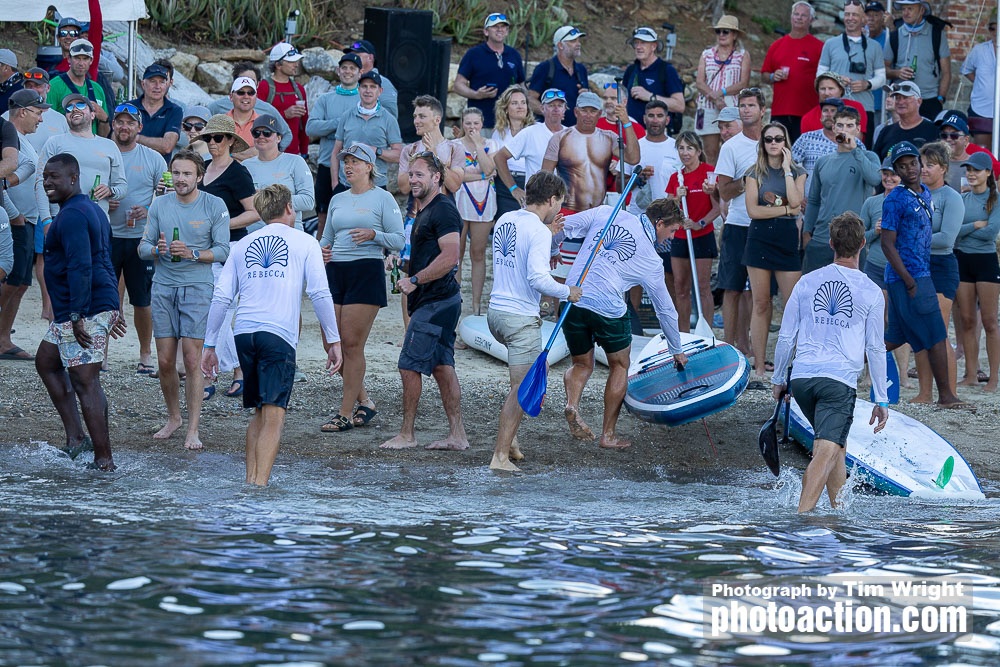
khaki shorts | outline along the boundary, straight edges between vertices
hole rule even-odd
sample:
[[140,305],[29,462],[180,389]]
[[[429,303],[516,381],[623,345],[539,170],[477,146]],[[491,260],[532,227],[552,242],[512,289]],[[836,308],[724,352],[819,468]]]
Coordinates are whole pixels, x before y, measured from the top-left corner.
[[64,367],[69,368],[90,364],[103,364],[109,335],[112,326],[119,316],[119,311],[107,311],[82,319],[85,331],[92,339],[91,348],[83,348],[77,341],[73,331],[72,322],[51,322],[43,340],[57,346]]
[[490,331],[497,340],[508,349],[508,366],[525,365],[532,365],[541,352],[542,347],[541,338],[541,317],[515,314],[489,308],[487,314],[487,321]]

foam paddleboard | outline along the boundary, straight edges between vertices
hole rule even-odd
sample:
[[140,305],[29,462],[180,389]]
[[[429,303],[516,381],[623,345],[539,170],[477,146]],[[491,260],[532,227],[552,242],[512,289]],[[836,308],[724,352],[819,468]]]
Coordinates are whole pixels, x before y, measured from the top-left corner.
[[[898,370],[893,353],[887,350],[886,355],[887,383],[887,391],[888,403],[893,404],[899,404],[899,399],[900,379]],[[875,402],[874,390],[872,386],[869,393],[869,401]]]
[[[635,363],[642,358],[644,349],[651,339],[649,336],[641,336],[633,334],[632,339],[632,343],[630,351],[630,365]],[[604,366],[608,366],[607,354],[600,346],[595,344],[595,360]]]
[[683,371],[676,370],[664,336],[660,333],[650,341],[630,368],[627,392],[624,403],[629,412],[646,421],[673,426],[677,426],[698,420],[731,407],[746,388],[751,367],[742,353],[726,343],[687,333],[680,333],[683,350],[690,360]]
[[[869,485],[886,494],[908,497],[931,498],[957,498],[979,500],[986,498],[977,478],[961,454],[936,432],[915,419],[891,409],[886,427],[878,434],[873,433],[873,426],[869,424],[874,404],[859,398],[855,403],[854,420],[848,436],[846,457],[848,473],[861,475]],[[790,436],[811,451],[814,435],[813,430],[793,398],[789,422]]]
[[[486,315],[471,315],[464,318],[459,325],[459,333],[463,341],[470,347],[494,357],[506,363],[508,362],[508,352],[506,346],[497,341],[488,328]],[[566,357],[569,353],[565,338],[560,330],[548,354],[547,359],[548,364],[552,365]],[[543,319],[541,327],[541,345],[548,341],[555,327],[555,323]]]

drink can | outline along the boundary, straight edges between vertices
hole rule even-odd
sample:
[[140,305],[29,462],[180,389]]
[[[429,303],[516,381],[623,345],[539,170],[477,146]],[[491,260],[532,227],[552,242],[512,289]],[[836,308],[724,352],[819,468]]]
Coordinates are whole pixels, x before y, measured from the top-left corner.
[[167,188],[172,188],[173,186],[172,171],[164,171],[162,175],[162,179],[164,183]]

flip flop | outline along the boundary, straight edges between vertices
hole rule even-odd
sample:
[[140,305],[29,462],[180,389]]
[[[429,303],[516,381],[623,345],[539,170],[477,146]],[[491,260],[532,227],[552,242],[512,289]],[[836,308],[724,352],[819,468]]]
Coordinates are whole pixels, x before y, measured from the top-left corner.
[[751,375],[747,387],[748,390],[763,390],[768,389],[765,376]]
[[15,346],[10,349],[0,354],[0,360],[30,361],[34,361],[34,356],[17,346]]
[[156,372],[156,367],[152,365],[145,364],[140,361],[137,366],[136,374],[149,376]]
[[366,426],[378,413],[378,411],[363,405],[359,405],[355,410],[352,417],[353,426],[358,427]]
[[346,431],[352,429],[353,425],[349,419],[339,414],[337,414],[327,422],[321,426],[321,431],[325,433],[333,433]]
[[918,373],[917,369],[914,367],[907,370],[907,377],[911,379],[918,379]]
[[937,409],[944,410],[967,410],[974,413],[977,411],[977,407],[973,404],[962,401],[948,404],[937,404]]
[[769,361],[765,361],[765,371],[770,372],[774,372],[774,366],[773,362],[768,360]]
[[985,372],[981,370],[977,370],[977,382],[982,383],[987,383],[989,380],[989,375]]
[[210,385],[203,388],[203,402],[211,399],[215,394],[217,390],[216,385]]
[[[244,379],[234,379],[231,384],[231,386],[223,395],[229,398],[237,398],[243,395],[244,387]],[[233,386],[237,386],[234,391]]]

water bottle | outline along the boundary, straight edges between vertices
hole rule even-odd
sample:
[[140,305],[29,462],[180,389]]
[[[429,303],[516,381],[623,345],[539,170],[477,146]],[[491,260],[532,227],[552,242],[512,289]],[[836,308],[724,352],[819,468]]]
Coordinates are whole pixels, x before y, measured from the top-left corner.
[[401,291],[397,284],[401,277],[401,273],[398,259],[394,259],[390,273],[391,293],[394,294],[399,294]]
[[[180,239],[179,228],[175,227],[173,230],[172,241],[179,241]],[[171,255],[170,262],[180,262],[181,260],[180,256],[175,256]]]
[[90,199],[93,201],[97,201],[96,190],[100,187],[101,183],[101,179],[99,173],[95,178],[93,186],[90,192]]

